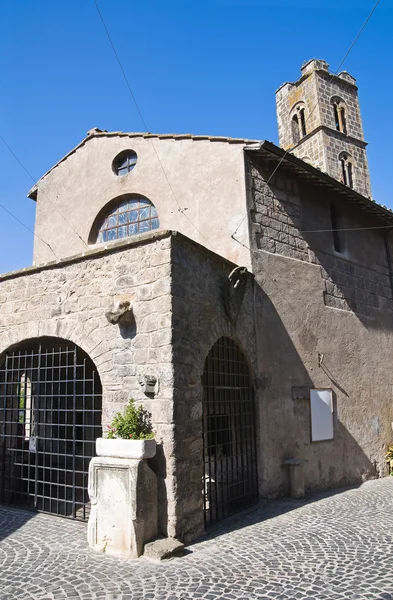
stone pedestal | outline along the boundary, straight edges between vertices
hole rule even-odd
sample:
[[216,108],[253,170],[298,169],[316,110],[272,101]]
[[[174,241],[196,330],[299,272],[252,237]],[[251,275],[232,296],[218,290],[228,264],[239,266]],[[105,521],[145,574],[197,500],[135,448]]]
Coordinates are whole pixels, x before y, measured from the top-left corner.
[[304,464],[308,461],[304,459],[294,458],[289,458],[284,460],[284,464],[289,467],[290,493],[290,498],[297,499],[304,498],[305,494],[305,487]]
[[110,554],[135,558],[140,556],[143,552],[144,544],[156,537],[158,532],[157,507],[157,483],[156,476],[144,460],[107,457],[98,457],[91,460],[89,468],[89,482],[88,489],[91,502],[91,512],[88,524],[88,543],[92,549]]

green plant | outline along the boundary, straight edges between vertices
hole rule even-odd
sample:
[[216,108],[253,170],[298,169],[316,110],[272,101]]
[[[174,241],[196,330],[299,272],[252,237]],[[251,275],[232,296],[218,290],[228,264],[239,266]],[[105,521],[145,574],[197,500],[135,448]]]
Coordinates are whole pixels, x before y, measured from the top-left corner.
[[136,407],[133,399],[131,399],[124,412],[124,416],[118,412],[115,416],[112,422],[108,427],[107,437],[110,439],[117,438],[137,440],[144,440],[154,438],[153,425],[152,427],[151,414],[142,406]]
[[386,461],[389,465],[389,474],[392,475],[393,475],[393,443],[390,443],[387,448],[387,452],[385,455],[385,459]]

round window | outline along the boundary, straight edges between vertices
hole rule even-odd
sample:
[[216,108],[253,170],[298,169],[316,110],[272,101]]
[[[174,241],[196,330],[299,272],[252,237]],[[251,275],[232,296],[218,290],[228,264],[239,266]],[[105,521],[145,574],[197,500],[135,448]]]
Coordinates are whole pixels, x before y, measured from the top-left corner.
[[114,172],[118,176],[122,176],[127,174],[133,170],[136,164],[137,160],[137,155],[133,150],[128,150],[121,153],[114,159],[112,167]]

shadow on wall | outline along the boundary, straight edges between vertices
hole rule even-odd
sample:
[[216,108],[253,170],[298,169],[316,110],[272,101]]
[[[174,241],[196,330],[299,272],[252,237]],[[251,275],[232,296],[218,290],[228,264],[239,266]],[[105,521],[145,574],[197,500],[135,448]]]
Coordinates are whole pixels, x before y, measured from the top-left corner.
[[[343,218],[338,218],[335,209],[327,195],[321,194],[319,202],[312,208],[306,194],[302,200],[303,207],[302,232],[300,232],[309,249],[309,262],[321,266],[321,278],[325,287],[324,300],[326,306],[352,312],[366,328],[393,328],[393,313],[392,286],[389,273],[388,257],[384,231],[358,231],[350,232],[342,229],[380,226],[380,221],[370,218],[352,216],[352,211],[343,212]],[[327,230],[333,227],[334,231],[317,232],[313,233],[312,229],[326,229],[320,225],[325,222]]]
[[[259,424],[259,465],[260,497],[265,498],[289,495],[289,480],[288,467],[282,465],[286,457],[295,457],[305,459],[305,482],[307,490],[320,490],[360,483],[364,480],[378,475],[377,469],[340,419],[340,414],[345,413],[347,424],[355,429],[358,421],[364,418],[364,414],[359,414],[359,408],[327,360],[321,364],[317,385],[308,371],[271,298],[255,283],[259,289],[255,295],[256,301],[259,360],[256,396]],[[333,420],[334,440],[311,442],[310,388],[332,388],[334,403]],[[316,336],[299,317],[290,297],[286,301],[291,312],[296,311],[292,317],[299,347],[305,356],[315,356],[316,366],[318,350]],[[256,252],[255,266],[261,270],[263,264],[258,265],[259,256]]]
[[[271,178],[272,169],[260,162],[253,158],[250,182],[252,198],[250,206],[256,245],[260,250],[320,266],[321,280],[325,290],[323,294],[326,306],[354,313],[366,328],[393,329],[393,300],[384,230],[358,230],[382,225],[380,220],[360,214],[356,207],[347,205],[322,188],[318,189],[317,198],[315,188],[299,182],[286,175],[284,166],[280,170],[280,175]],[[267,186],[266,179],[271,180]],[[349,232],[352,227],[357,230]]]
[[162,443],[156,445],[156,456],[148,461],[149,466],[156,475],[157,477],[158,514],[159,533],[164,536],[168,535],[167,527],[168,523],[168,506],[166,485],[165,483],[167,476],[166,459]]

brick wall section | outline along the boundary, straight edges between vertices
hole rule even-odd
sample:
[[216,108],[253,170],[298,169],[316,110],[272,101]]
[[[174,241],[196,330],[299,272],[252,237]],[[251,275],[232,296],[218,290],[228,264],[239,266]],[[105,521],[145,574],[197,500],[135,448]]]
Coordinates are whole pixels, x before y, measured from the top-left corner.
[[389,276],[388,269],[378,271],[369,269],[342,258],[324,253],[318,252],[318,256],[310,249],[310,262],[321,265],[321,276],[325,286],[324,299],[326,306],[354,312],[358,314],[370,317],[374,315],[374,309],[380,308],[380,301],[383,301],[386,308],[393,310],[392,293]]
[[308,261],[308,246],[299,231],[301,220],[301,206],[297,184],[292,180],[279,175],[272,178],[268,186],[266,183],[268,172],[253,165],[251,169],[252,192],[254,203],[251,213],[257,248],[301,260]]
[[202,392],[201,379],[206,358],[211,348],[220,337],[227,336],[236,340],[244,350],[251,365],[256,370],[256,351],[254,313],[254,297],[258,292],[254,287],[254,281],[251,277],[248,283],[242,306],[236,323],[232,323],[225,313],[223,297],[225,281],[235,265],[199,246],[185,243],[183,236],[175,236],[173,240],[172,254],[173,266],[172,286],[174,319],[173,326],[173,357],[175,368],[174,394],[176,472],[176,491],[177,533],[182,539],[191,540],[204,531],[202,486],[203,466],[202,425]]
[[[284,174],[283,170],[272,178],[267,186],[266,181],[271,174],[272,170],[258,164],[254,161],[249,167],[251,194],[252,198],[251,215],[254,243],[258,249],[314,264],[320,265],[322,284],[321,288],[326,306],[354,312],[367,317],[373,316],[378,308],[382,305],[389,310],[393,310],[392,295],[388,268],[381,265],[377,268],[370,268],[334,253],[331,235],[326,236],[327,245],[324,251],[311,246],[300,230],[311,228],[303,225],[305,221],[302,211],[308,212],[310,207],[304,208],[304,201],[300,198],[298,184]],[[321,229],[331,228],[331,221]],[[313,228],[321,228],[320,221]],[[321,204],[321,215],[323,209]]]

